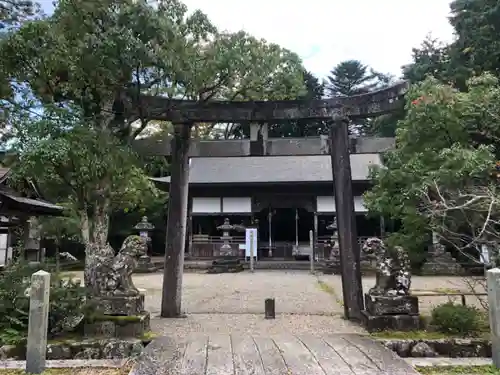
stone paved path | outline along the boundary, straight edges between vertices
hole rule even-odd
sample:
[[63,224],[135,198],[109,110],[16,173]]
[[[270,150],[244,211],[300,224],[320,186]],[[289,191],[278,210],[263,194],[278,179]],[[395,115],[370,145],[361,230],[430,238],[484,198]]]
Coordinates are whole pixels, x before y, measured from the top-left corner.
[[338,335],[321,337],[286,335],[267,337],[260,337],[225,335],[211,335],[207,337],[199,336],[188,337],[183,340],[166,337],[157,338],[148,346],[131,374],[137,375],[284,375],[414,375],[419,373],[413,367],[377,342],[358,335]]

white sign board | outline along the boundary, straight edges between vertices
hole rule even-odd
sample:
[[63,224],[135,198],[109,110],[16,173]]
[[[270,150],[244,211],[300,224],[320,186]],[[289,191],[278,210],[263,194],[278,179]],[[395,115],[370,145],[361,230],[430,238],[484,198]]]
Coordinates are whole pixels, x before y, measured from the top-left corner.
[[480,259],[481,263],[485,264],[489,264],[490,260],[490,256],[488,247],[484,244],[482,244],[481,247]]
[[258,242],[257,233],[257,228],[246,228],[245,233],[245,257],[251,258],[253,253],[253,257],[257,258],[257,246]]

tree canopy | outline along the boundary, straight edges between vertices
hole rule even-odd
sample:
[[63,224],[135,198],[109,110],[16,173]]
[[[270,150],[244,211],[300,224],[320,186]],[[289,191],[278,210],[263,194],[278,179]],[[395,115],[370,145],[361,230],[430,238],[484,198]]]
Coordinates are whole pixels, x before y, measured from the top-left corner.
[[429,78],[413,86],[407,97],[406,116],[399,124],[396,139],[396,148],[384,154],[384,167],[373,170],[374,188],[365,195],[369,209],[402,222],[402,230],[391,235],[391,242],[406,247],[411,246],[416,251],[420,251],[428,239],[429,232],[434,231],[461,251],[483,242],[499,240],[495,227],[499,201],[498,182],[495,166],[500,151],[498,142],[500,131],[498,118],[500,114],[500,87],[496,78],[489,73],[468,81],[467,92],[462,92],[433,78]]
[[145,0],[62,0],[57,3],[53,14],[49,17],[23,18],[21,12],[29,17],[37,6],[26,1],[0,3],[17,5],[1,13],[4,22],[23,21],[0,41],[0,51],[3,80],[10,90],[3,90],[2,105],[6,125],[14,140],[6,145],[16,154],[15,169],[18,177],[29,176],[36,179],[50,199],[66,205],[79,217],[83,240],[102,246],[106,243],[109,215],[115,210],[131,210],[144,204],[143,199],[159,196],[145,174],[152,169],[131,148],[132,142],[151,122],[141,106],[140,95],[145,94],[202,101],[222,99],[237,100],[294,98],[305,91],[302,64],[297,55],[277,45],[253,37],[243,32],[220,32],[201,11],[189,12],[181,1],[169,0],[152,4]]
[[392,77],[375,71],[357,60],[349,60],[338,63],[332,70],[327,78],[327,81],[325,87],[330,97],[339,96],[349,96],[363,94],[387,86],[390,82]]

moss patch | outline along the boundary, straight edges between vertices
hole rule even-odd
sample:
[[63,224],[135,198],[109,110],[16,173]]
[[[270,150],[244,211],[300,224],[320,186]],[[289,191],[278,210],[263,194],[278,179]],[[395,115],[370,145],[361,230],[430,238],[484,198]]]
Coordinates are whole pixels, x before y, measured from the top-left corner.
[[100,322],[107,321],[114,322],[118,324],[123,323],[133,323],[142,321],[145,318],[142,316],[132,316],[134,315],[129,316],[109,315],[96,315],[98,314],[91,316],[89,320],[95,322]]
[[[375,338],[388,339],[415,340],[436,340],[440,339],[461,338],[465,338],[464,336],[447,334],[445,333],[433,331],[426,331],[423,330],[419,331],[412,331],[408,332],[392,331],[374,332],[369,335]],[[468,336],[467,338],[472,338],[489,339],[490,335],[489,332],[480,332],[472,336]]]
[[460,374],[465,375],[481,374],[485,375],[490,374],[500,375],[500,370],[495,368],[492,366],[458,366],[440,367],[434,366],[432,367],[417,367],[417,369],[421,374],[428,375],[456,375]]
[[375,332],[370,334],[372,337],[384,339],[391,339],[414,340],[425,340],[425,339],[429,340],[438,339],[450,338],[454,337],[440,332],[424,331],[412,331],[408,332],[392,331],[383,331],[381,332]]
[[[122,368],[66,368],[48,369],[41,374],[45,375],[126,375],[130,372],[130,367],[126,367]],[[16,369],[0,369],[0,375],[26,375],[25,371]]]
[[337,295],[334,288],[333,288],[328,284],[319,279],[317,279],[317,282],[318,288],[326,293],[330,294],[340,306],[344,306],[343,300]]
[[145,332],[143,336],[139,338],[143,341],[150,341],[158,337],[159,337],[159,335],[151,331],[147,332]]

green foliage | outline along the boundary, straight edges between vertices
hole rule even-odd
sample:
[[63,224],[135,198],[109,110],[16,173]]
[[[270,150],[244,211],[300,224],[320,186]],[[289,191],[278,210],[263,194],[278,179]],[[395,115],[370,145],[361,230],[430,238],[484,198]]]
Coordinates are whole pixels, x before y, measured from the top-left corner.
[[0,31],[4,28],[17,25],[25,20],[30,17],[36,15],[39,11],[39,3],[29,0],[0,0]]
[[490,72],[500,77],[500,42],[498,38],[498,31],[500,27],[500,6],[498,2],[493,0],[456,0],[451,2],[450,6],[451,12],[450,22],[454,29],[456,40],[451,46],[456,52],[456,58],[461,63],[473,74],[480,74],[484,72]]
[[145,0],[63,0],[58,2],[53,15],[44,19],[25,23],[0,42],[1,72],[17,95],[10,96],[6,128],[13,129],[17,142],[13,150],[19,155],[14,168],[18,177],[30,176],[38,182],[47,198],[67,206],[68,220],[64,219],[64,231],[56,231],[58,236],[73,233],[74,223],[79,220],[84,242],[92,239],[92,229],[99,228],[101,241],[106,235],[108,218],[113,210],[132,211],[152,205],[150,201],[163,200],[145,176],[144,170],[154,175],[165,171],[165,162],[154,158],[139,160],[129,146],[151,121],[137,97],[141,94],[160,95],[204,101],[217,99],[256,100],[295,98],[304,90],[303,67],[297,55],[274,44],[254,38],[243,32],[231,33],[218,31],[199,10],[188,14],[186,6],[178,0],[170,0],[154,6]]
[[328,81],[326,85],[326,89],[329,93],[330,96],[351,96],[369,92],[388,85],[391,79],[389,76],[374,71],[357,60],[347,60],[349,61],[344,61],[335,66],[328,77]]
[[449,302],[435,307],[432,311],[432,319],[431,324],[441,332],[450,334],[473,335],[477,334],[480,329],[480,322],[479,311],[474,307],[455,304]]
[[[74,222],[80,211],[96,212],[96,205],[106,200],[110,202],[110,209],[133,209],[158,196],[159,193],[145,175],[142,170],[138,159],[128,145],[122,143],[106,130],[88,128],[85,124],[63,123],[64,118],[52,116],[47,110],[44,120],[16,123],[18,143],[14,145],[18,152],[18,158],[14,172],[13,180],[35,176],[43,191],[48,192],[50,198],[58,202],[66,203],[69,220],[65,227],[74,235]],[[57,129],[56,119],[62,122]]]
[[435,231],[451,243],[462,249],[472,244],[484,234],[478,229],[486,227],[488,235],[498,238],[493,222],[489,223],[491,210],[498,207],[498,194],[495,181],[490,177],[499,151],[497,147],[500,131],[498,117],[500,113],[500,91],[496,79],[490,75],[484,75],[469,81],[467,93],[462,93],[431,78],[413,86],[407,96],[406,116],[398,125],[395,149],[383,155],[384,168],[375,168],[372,173],[374,186],[365,196],[367,205],[371,211],[402,222],[402,229],[388,241],[415,252],[422,252],[429,231]]
[[419,48],[413,48],[412,54],[413,54],[412,63],[407,65],[403,66],[403,74],[404,78],[412,83],[416,83],[424,81],[429,75],[444,83],[451,83],[456,87],[462,89],[466,89],[466,81],[471,75],[471,71],[464,66],[459,60],[457,51],[453,46],[444,44],[428,35]]
[[66,324],[72,320],[78,320],[82,315],[85,309],[85,289],[70,279],[64,280],[61,275],[54,272],[54,266],[47,264],[37,268],[20,261],[7,267],[0,273],[0,298],[2,302],[0,306],[0,343],[7,344],[23,342],[27,336],[29,312],[29,295],[27,291],[30,285],[30,279],[32,274],[42,268],[51,273],[50,305],[49,314],[49,335],[53,336],[64,332],[67,328]]

